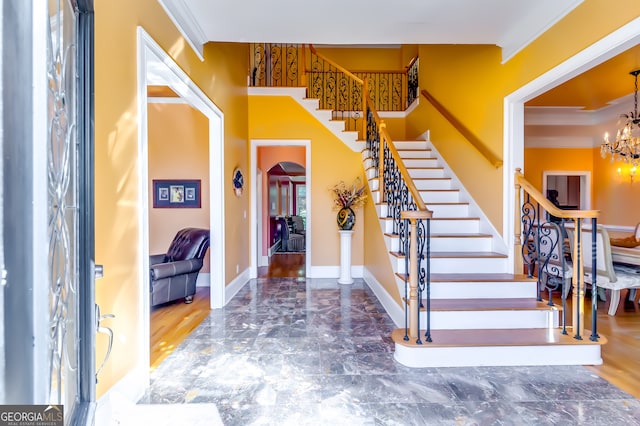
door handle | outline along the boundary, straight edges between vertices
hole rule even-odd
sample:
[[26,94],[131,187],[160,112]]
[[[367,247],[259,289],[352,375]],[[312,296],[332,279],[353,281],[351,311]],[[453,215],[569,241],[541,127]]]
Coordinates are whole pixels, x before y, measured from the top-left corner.
[[94,267],[94,273],[95,279],[98,279],[103,278],[104,274],[104,266],[101,264],[95,264]]
[[113,332],[111,328],[104,326],[100,324],[103,319],[108,319],[115,318],[115,314],[107,314],[101,315],[99,305],[96,304],[95,307],[96,325],[96,329],[97,333],[107,334],[108,338],[108,345],[106,353],[104,358],[100,366],[96,372],[95,377],[96,383],[98,383],[98,376],[102,370],[110,356],[113,344]]

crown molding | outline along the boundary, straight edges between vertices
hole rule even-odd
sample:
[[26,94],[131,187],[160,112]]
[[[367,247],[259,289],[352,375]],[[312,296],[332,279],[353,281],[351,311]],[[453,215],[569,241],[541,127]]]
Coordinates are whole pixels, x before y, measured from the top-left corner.
[[534,126],[578,125],[587,126],[596,126],[615,121],[623,114],[629,113],[633,107],[633,94],[630,94],[610,102],[604,107],[597,110],[586,110],[582,107],[566,106],[531,106],[525,107],[525,125]]
[[203,46],[208,41],[203,30],[187,5],[184,0],[158,0],[158,2],[163,8],[171,20],[201,61],[204,61],[203,50]]
[[525,148],[567,148],[571,149],[582,148],[594,148],[600,145],[601,141],[601,136],[596,136],[590,137],[584,136],[566,137],[547,136],[543,137],[539,136],[527,136],[525,139]]

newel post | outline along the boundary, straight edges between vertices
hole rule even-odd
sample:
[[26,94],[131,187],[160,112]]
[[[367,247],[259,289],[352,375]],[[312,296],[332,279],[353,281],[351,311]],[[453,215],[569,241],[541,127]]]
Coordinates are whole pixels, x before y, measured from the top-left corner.
[[522,274],[524,271],[522,252],[522,220],[521,216],[522,212],[521,207],[522,200],[521,199],[521,186],[518,181],[518,178],[521,174],[521,169],[516,167],[515,182],[515,206],[514,213],[515,217],[514,224],[514,274]]

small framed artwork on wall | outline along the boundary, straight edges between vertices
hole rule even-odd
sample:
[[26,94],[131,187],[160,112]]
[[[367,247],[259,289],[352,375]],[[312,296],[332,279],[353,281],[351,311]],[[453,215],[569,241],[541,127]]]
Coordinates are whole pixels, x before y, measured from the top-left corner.
[[201,208],[201,195],[200,191],[201,185],[201,180],[177,180],[159,179],[153,181],[153,208]]

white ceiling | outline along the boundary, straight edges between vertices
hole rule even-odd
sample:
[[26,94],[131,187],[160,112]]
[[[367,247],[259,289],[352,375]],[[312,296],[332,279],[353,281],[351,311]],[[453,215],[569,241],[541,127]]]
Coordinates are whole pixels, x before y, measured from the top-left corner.
[[581,3],[584,0],[404,0],[400,2],[389,0],[326,0],[320,1],[294,0],[158,0],[200,54],[204,43],[211,41],[332,44],[347,45],[450,44],[490,44],[502,47],[504,62],[510,58]]

